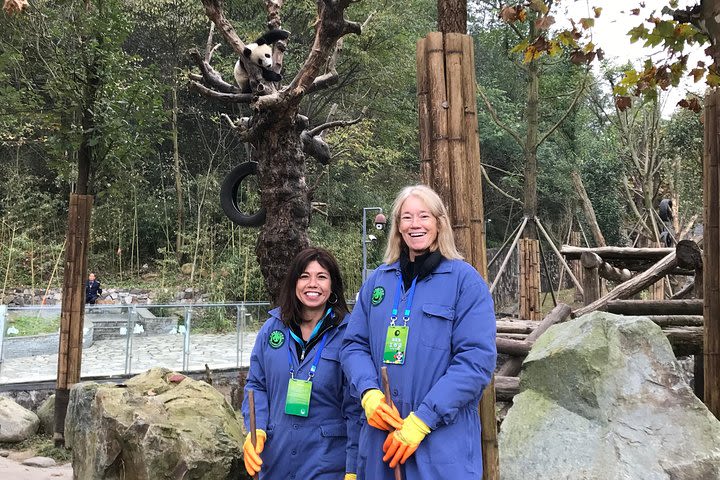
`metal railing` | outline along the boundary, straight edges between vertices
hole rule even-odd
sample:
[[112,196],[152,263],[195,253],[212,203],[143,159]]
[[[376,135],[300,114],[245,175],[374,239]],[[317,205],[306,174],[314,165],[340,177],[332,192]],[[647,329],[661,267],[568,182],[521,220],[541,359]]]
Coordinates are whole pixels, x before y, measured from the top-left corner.
[[[83,332],[83,350],[81,377],[140,373],[152,367],[159,366],[181,371],[202,370],[207,365],[212,369],[248,367],[251,350],[257,331],[268,316],[269,302],[242,302],[244,303],[87,305],[85,310]],[[52,380],[56,379],[61,306],[29,306],[21,307],[0,305],[0,384],[33,381]]]

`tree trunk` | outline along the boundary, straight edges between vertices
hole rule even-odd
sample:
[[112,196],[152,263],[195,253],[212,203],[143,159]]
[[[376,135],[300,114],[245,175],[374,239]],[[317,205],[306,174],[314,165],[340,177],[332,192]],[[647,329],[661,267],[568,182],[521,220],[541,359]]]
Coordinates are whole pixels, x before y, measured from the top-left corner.
[[[533,219],[537,214],[537,149],[539,125],[539,78],[538,65],[534,62],[530,62],[527,68],[528,72],[528,88],[526,110],[527,134],[524,151],[525,166],[524,169],[524,215],[528,218]],[[523,238],[538,238],[534,229],[526,227]]]
[[438,12],[438,30],[443,33],[466,33],[467,17],[467,0],[438,0],[437,4]]
[[588,196],[579,174],[577,171],[573,171],[571,175],[575,189],[581,200],[586,220],[590,227],[597,246],[602,247],[607,245],[597,222],[596,216],[591,202]]
[[[256,254],[271,301],[276,303],[281,283],[294,256],[308,245],[307,229],[309,224],[310,204],[305,176],[305,157],[301,140],[293,121],[277,121],[277,113],[270,111],[257,113],[253,120],[261,122],[261,117],[273,117],[274,123],[266,122],[271,128],[253,142],[254,150],[254,158],[258,163],[258,176],[261,195],[261,203],[266,212],[266,221],[261,228],[256,249]],[[294,119],[294,114],[285,114]]]

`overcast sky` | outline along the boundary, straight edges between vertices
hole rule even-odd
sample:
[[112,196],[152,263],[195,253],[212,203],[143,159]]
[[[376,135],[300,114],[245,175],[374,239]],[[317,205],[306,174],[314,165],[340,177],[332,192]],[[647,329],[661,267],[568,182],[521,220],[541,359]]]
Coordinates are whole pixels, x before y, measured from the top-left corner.
[[[601,16],[595,20],[595,24],[592,41],[606,52],[606,60],[616,59],[616,63],[621,64],[630,59],[637,68],[649,55],[658,60],[664,58],[666,54],[658,47],[653,49],[643,48],[642,40],[631,45],[627,32],[632,28],[640,24],[649,14],[650,8],[643,8],[639,16],[631,15],[628,10],[639,7],[640,2],[636,0],[608,0],[580,1],[565,0],[563,10],[567,9],[570,18],[577,20],[582,17],[593,17],[592,6],[602,6]],[[704,92],[704,82],[694,83],[690,77],[677,88],[671,89],[663,109],[664,116],[669,116],[675,108],[678,101],[685,97],[688,89],[696,93]],[[693,50],[688,51],[690,55],[688,66],[694,67],[698,60],[703,59],[704,46],[695,46]],[[667,1],[645,0],[646,4],[659,10]],[[696,2],[680,0],[681,6]],[[557,15],[558,24],[562,25],[561,15]],[[711,63],[708,58],[706,64]]]

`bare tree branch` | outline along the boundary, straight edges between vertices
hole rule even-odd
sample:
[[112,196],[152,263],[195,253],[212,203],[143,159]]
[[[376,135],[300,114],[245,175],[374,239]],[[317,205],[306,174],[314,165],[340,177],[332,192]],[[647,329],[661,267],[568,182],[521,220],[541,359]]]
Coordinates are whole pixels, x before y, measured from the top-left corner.
[[511,196],[490,180],[485,168],[481,164],[481,170],[484,177],[487,183],[494,188],[501,194],[507,198],[523,206],[523,202],[521,200]]
[[563,123],[568,116],[573,110],[575,106],[583,95],[584,93],[589,75],[586,71],[586,75],[583,77],[583,81],[578,89],[573,100],[564,113],[558,120],[545,134],[541,135],[536,145],[537,146],[542,145],[547,138]]
[[226,93],[217,91],[209,88],[196,81],[192,80],[190,82],[191,88],[195,89],[204,96],[226,102],[237,103],[250,103],[255,95],[248,93]]
[[356,124],[361,121],[365,114],[367,109],[368,108],[364,107],[360,115],[356,119],[344,121],[342,120],[331,121],[320,125],[315,127],[308,132],[309,135],[314,136],[318,135],[325,130],[330,128],[334,128],[344,126],[350,126]]
[[525,148],[524,141],[520,137],[516,132],[515,132],[499,118],[496,111],[485,94],[482,88],[478,88],[478,92],[483,100],[493,120],[497,125],[508,133],[518,144],[524,151]]
[[[223,93],[241,93],[235,85],[225,82],[217,71],[206,61],[202,58],[196,49],[190,49],[189,54],[198,66],[202,74],[202,78],[209,87]],[[193,80],[199,81],[196,75],[190,74],[190,78]]]

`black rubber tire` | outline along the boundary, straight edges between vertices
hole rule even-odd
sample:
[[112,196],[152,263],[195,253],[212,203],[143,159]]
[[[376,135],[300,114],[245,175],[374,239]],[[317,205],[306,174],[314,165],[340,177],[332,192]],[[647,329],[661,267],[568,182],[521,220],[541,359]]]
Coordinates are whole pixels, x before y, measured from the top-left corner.
[[237,193],[242,181],[247,177],[257,173],[257,162],[244,162],[236,167],[229,173],[228,173],[223,181],[220,192],[220,201],[221,207],[228,218],[234,223],[241,226],[250,227],[255,227],[263,225],[266,217],[265,210],[261,208],[259,211],[251,215],[241,212],[238,207],[237,200]]
[[671,221],[673,217],[672,216],[672,199],[662,199],[659,205],[659,216],[663,222]]

